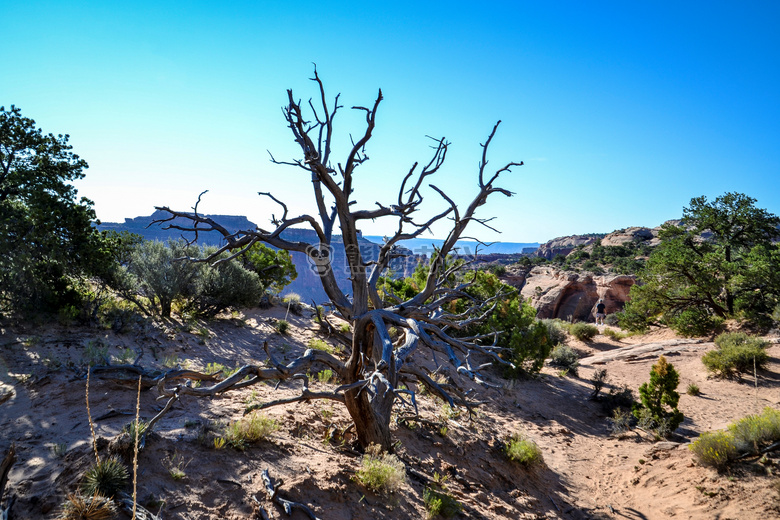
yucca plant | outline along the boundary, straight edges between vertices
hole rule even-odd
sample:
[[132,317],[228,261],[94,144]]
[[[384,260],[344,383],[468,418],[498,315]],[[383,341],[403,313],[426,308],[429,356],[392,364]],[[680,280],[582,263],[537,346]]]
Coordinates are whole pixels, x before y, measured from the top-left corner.
[[97,494],[107,497],[112,498],[126,485],[128,478],[128,471],[124,464],[116,457],[110,457],[97,462],[87,470],[82,483],[81,489],[84,494],[90,496]]

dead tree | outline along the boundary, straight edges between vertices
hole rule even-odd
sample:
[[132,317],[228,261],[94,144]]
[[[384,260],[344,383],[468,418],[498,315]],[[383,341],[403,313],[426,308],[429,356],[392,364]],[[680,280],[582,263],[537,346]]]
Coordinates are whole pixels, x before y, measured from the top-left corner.
[[[223,235],[226,244],[205,261],[212,261],[220,254],[229,250],[233,259],[259,240],[277,248],[305,253],[316,267],[323,287],[335,312],[352,324],[353,336],[346,360],[312,349],[286,366],[276,362],[270,352],[271,367],[244,367],[235,375],[211,387],[168,389],[162,380],[159,385],[162,394],[211,395],[267,379],[302,379],[304,388],[300,396],[266,403],[260,407],[312,399],[328,399],[344,403],[354,423],[359,443],[364,447],[376,443],[389,450],[391,446],[390,425],[391,411],[395,402],[414,403],[414,391],[399,388],[399,383],[410,380],[412,389],[422,384],[454,406],[472,405],[455,386],[438,384],[421,369],[409,363],[411,355],[419,348],[429,348],[445,354],[459,375],[483,382],[480,371],[492,362],[507,363],[499,357],[499,348],[482,338],[459,338],[451,333],[487,316],[493,302],[474,302],[466,312],[454,315],[445,311],[447,303],[465,296],[466,283],[453,287],[445,282],[454,273],[445,260],[472,221],[489,227],[488,220],[475,217],[476,212],[495,192],[509,197],[513,193],[495,185],[500,174],[524,163],[510,163],[490,173],[486,172],[488,148],[501,121],[494,126],[483,146],[476,178],[476,194],[468,206],[461,208],[440,188],[432,184],[428,186],[444,200],[444,210],[425,221],[417,222],[414,214],[422,206],[424,184],[443,166],[449,144],[444,138],[433,140],[433,155],[424,166],[415,162],[404,176],[393,204],[376,202],[374,207],[359,209],[352,197],[356,170],[367,161],[366,147],[374,132],[378,110],[383,98],[381,89],[371,107],[355,106],[351,108],[365,113],[365,129],[341,163],[331,158],[335,116],[341,107],[338,94],[332,105],[327,102],[325,89],[315,67],[313,80],[318,86],[318,99],[307,103],[311,114],[304,116],[305,108],[288,89],[288,104],[282,109],[289,129],[302,154],[299,158],[285,162],[270,156],[273,164],[290,166],[311,177],[316,213],[290,217],[287,206],[270,193],[258,193],[281,207],[281,217],[272,219],[273,229],[248,229],[232,233],[219,223],[198,213],[198,203],[191,212],[176,211],[166,207],[156,207],[169,215],[160,221],[170,228],[196,233],[216,230]],[[419,236],[445,217],[453,224],[441,248],[431,257],[426,284],[419,294],[403,302],[376,289],[391,260],[398,255],[397,242]],[[376,260],[366,263],[361,256],[358,239],[360,221],[379,219],[394,219],[397,231],[385,241]],[[330,253],[335,226],[340,229],[351,283],[351,298],[337,285]],[[310,392],[305,372],[314,363],[322,363],[334,371],[343,384],[327,393]],[[295,242],[285,239],[284,230],[303,225],[315,230],[318,243]],[[388,330],[392,326],[403,332],[395,343]],[[472,354],[489,363],[473,367]],[[176,224],[184,218],[187,225]]]

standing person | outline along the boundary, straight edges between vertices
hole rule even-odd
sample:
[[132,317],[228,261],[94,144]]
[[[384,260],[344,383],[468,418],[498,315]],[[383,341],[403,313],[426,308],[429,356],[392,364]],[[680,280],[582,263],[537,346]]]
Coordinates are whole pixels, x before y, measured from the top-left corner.
[[604,325],[604,320],[606,316],[605,308],[606,309],[603,299],[599,299],[596,308],[596,325]]

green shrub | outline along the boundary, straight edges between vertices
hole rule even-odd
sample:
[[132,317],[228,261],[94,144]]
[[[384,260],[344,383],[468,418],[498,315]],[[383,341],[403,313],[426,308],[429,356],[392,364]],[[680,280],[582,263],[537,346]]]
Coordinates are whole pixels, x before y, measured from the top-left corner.
[[768,407],[759,415],[749,415],[729,425],[727,431],[704,432],[696,441],[691,444],[690,449],[702,464],[722,469],[743,454],[758,454],[764,447],[780,440],[780,411]]
[[606,328],[603,330],[603,334],[616,341],[619,341],[627,337],[627,334],[610,328]]
[[592,340],[598,333],[598,329],[595,325],[580,322],[572,325],[570,329],[570,333],[576,338],[581,341],[586,342]]
[[308,347],[315,350],[319,350],[328,353],[333,354],[335,351],[334,347],[329,344],[323,340],[315,338],[312,338],[308,343]]
[[547,328],[549,338],[552,345],[557,345],[565,343],[567,338],[566,331],[560,319],[545,319],[541,321]]
[[[200,316],[212,317],[229,308],[244,307],[251,307],[256,305],[264,291],[264,287],[258,274],[242,266],[240,262],[233,260],[214,265],[202,264],[194,281],[193,293],[185,295],[187,299],[185,307]],[[215,252],[216,247],[210,246],[201,249],[199,255],[204,257]],[[227,258],[226,254],[221,258]]]
[[630,430],[631,426],[632,416],[625,408],[615,408],[612,413],[612,416],[607,419],[610,424],[610,429],[612,434],[618,436]]
[[109,365],[110,361],[108,355],[108,346],[104,344],[102,340],[98,339],[99,340],[89,340],[83,351],[83,355],[84,359],[89,366],[104,365]]
[[377,493],[392,493],[399,490],[406,481],[405,465],[394,455],[386,453],[382,453],[380,448],[374,444],[368,448],[362,460],[360,469],[356,472],[355,480],[367,488]]
[[128,479],[128,471],[124,464],[116,457],[110,457],[102,460],[91,466],[85,474],[81,487],[82,492],[87,496],[91,496],[98,494],[112,499],[126,484]]
[[691,308],[670,316],[666,316],[666,321],[668,326],[683,336],[692,337],[705,336],[719,329],[724,322],[723,318],[712,315],[707,309],[699,308]]
[[244,417],[228,425],[224,433],[224,437],[228,444],[237,449],[244,450],[248,444],[256,443],[266,439],[273,433],[279,429],[279,425],[277,421],[263,414],[254,413],[249,416]]
[[576,376],[577,374],[579,363],[579,357],[576,351],[567,345],[560,344],[554,347],[550,355],[550,365],[563,368],[564,369]]
[[[148,423],[141,419],[137,423],[135,419],[123,427],[122,432],[127,433],[131,440],[135,443],[136,436],[140,439],[144,435],[145,435],[148,428]],[[138,431],[136,434],[136,429]]]
[[534,442],[528,439],[522,434],[515,433],[509,440],[506,445],[505,450],[508,457],[512,460],[528,467],[543,463],[543,458],[541,450]]
[[211,375],[220,374],[223,379],[229,377],[235,373],[240,369],[240,365],[232,369],[226,366],[219,363],[212,362],[208,363],[204,371],[207,374]]
[[275,326],[276,329],[279,333],[283,335],[287,333],[290,325],[288,321],[284,320],[278,320]]
[[728,429],[729,433],[733,435],[738,450],[742,453],[752,453],[757,454],[763,446],[767,445],[780,440],[780,411],[768,407],[759,415],[749,415],[733,424],[729,425]]
[[700,395],[700,390],[698,386],[694,383],[690,383],[687,388],[686,392],[687,394],[692,396],[696,396]]
[[444,490],[437,490],[430,487],[425,487],[423,494],[423,499],[427,513],[427,518],[432,519],[438,516],[446,518],[452,518],[459,514],[462,510],[462,505]]
[[294,314],[299,315],[303,312],[303,306],[300,295],[296,293],[287,293],[282,299],[282,303],[288,310]]
[[736,444],[733,437],[730,433],[723,431],[703,432],[697,440],[692,443],[689,447],[699,462],[704,465],[722,469],[738,456],[738,452]]
[[668,437],[682,422],[685,416],[676,408],[679,401],[679,395],[676,391],[679,381],[679,375],[672,365],[667,362],[664,356],[660,356],[658,362],[652,366],[650,374],[650,381],[641,385],[639,389],[641,404],[634,407],[634,414],[639,420],[642,427],[655,430],[659,436]]
[[767,342],[759,338],[750,336],[744,333],[724,333],[715,338],[717,348],[707,353],[702,357],[702,361],[709,372],[713,372],[718,377],[730,378],[736,376],[741,378],[741,374],[754,371],[754,362],[756,369],[762,369],[766,367],[769,357],[766,351]]
[[328,383],[333,377],[333,371],[330,369],[325,369],[320,371],[319,371],[317,375],[317,379],[322,383]]

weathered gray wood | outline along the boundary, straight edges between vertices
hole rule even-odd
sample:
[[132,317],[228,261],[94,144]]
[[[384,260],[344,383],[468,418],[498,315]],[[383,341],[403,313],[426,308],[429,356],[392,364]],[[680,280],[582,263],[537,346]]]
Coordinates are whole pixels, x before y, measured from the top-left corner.
[[275,484],[270,476],[268,468],[261,471],[261,477],[265,485],[267,498],[271,501],[281,506],[288,516],[292,514],[293,509],[299,509],[302,511],[313,520],[320,520],[310,508],[303,503],[291,501],[283,498],[278,495],[279,489],[283,483],[280,479]]
[[[16,461],[16,450],[14,445],[11,445],[1,463],[0,464],[0,505],[2,502],[4,492],[10,470]],[[10,497],[5,506],[5,507],[0,508],[0,518],[3,520],[7,520],[10,514],[10,510],[16,497]]]
[[596,365],[605,364],[609,362],[623,360],[635,360],[645,358],[657,357],[661,355],[677,352],[701,349],[707,345],[706,341],[699,339],[677,339],[665,341],[641,344],[623,347],[600,353],[579,360],[580,365]]

